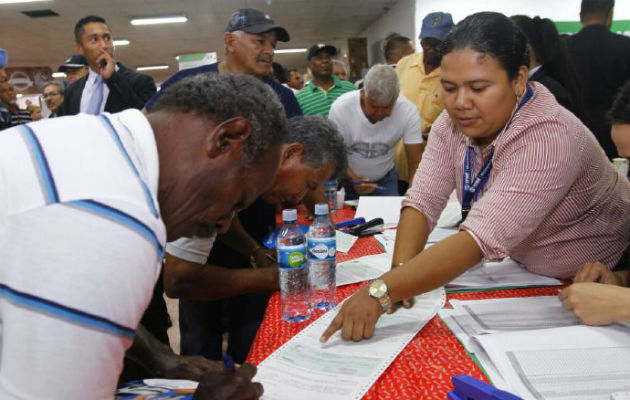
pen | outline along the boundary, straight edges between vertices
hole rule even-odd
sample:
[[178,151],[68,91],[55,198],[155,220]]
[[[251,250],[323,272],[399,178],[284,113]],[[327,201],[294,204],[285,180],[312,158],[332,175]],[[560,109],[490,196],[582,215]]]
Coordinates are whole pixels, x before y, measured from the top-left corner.
[[377,185],[376,188],[381,190],[385,188],[384,187],[379,185],[375,182],[367,181],[360,181],[354,180],[349,182],[356,185],[361,184],[368,184]]
[[223,353],[222,358],[223,362],[225,366],[229,371],[234,372],[235,370],[235,365],[233,360],[228,353]]

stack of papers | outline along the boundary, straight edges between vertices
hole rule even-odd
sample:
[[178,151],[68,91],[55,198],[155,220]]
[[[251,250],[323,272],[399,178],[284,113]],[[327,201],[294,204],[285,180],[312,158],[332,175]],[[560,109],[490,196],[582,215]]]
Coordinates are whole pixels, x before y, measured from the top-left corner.
[[605,327],[589,327],[580,325],[572,313],[564,309],[555,295],[541,297],[468,301],[452,300],[453,310],[444,309],[439,312],[440,316],[470,353],[474,353],[495,386],[518,395],[525,399],[597,399],[608,400],[613,392],[630,391],[630,329],[620,325]]
[[468,290],[473,289],[477,290],[516,287],[541,286],[549,286],[562,285],[562,282],[554,278],[547,277],[533,273],[527,270],[521,265],[509,258],[507,258],[500,262],[491,262],[481,263],[473,267],[446,285],[448,291]]
[[375,218],[382,218],[384,222],[384,227],[393,227],[397,226],[399,221],[402,201],[404,197],[386,196],[360,196],[357,208],[354,218],[363,217],[367,222]]
[[319,338],[339,310],[340,306],[328,312],[295,336],[258,365],[258,370],[255,380],[261,382],[265,388],[263,400],[293,399],[308,400],[335,400],[360,399],[423,326],[429,321],[444,304],[446,292],[442,288],[416,297],[414,308],[398,310],[395,314],[385,314],[378,320],[373,338],[359,342],[342,340],[338,331],[324,344],[319,343]]

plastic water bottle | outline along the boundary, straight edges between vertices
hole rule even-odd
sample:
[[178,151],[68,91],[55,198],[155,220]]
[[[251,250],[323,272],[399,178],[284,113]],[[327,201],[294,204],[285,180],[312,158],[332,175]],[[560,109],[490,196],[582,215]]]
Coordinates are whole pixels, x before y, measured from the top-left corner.
[[337,209],[337,182],[333,180],[334,181],[326,181],[324,184],[324,189],[328,205],[329,211],[333,211]]
[[308,271],[306,256],[306,240],[304,235],[297,225],[297,211],[293,209],[285,209],[282,214],[284,223],[277,238],[277,254],[281,295],[282,318],[289,322],[300,322],[309,318],[311,311],[309,302]]
[[337,304],[336,281],[336,233],[335,228],[329,217],[327,204],[316,204],[315,209],[315,218],[307,233],[309,276],[310,298],[311,306],[318,309],[327,310],[332,308]]

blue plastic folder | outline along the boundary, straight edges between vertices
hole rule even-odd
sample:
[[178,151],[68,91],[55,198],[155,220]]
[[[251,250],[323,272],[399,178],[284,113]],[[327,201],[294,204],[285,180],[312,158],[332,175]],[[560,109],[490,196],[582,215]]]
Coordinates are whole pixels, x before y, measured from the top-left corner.
[[448,399],[453,400],[523,400],[522,398],[505,391],[500,390],[486,383],[464,374],[454,376],[450,379],[455,389],[447,394]]

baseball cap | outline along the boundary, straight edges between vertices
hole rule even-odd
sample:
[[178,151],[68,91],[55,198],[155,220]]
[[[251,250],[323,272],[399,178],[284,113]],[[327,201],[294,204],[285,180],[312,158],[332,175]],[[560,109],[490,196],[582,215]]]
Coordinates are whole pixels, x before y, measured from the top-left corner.
[[8,57],[6,49],[0,48],[0,68],[4,67],[7,63],[8,61]]
[[65,62],[58,68],[58,72],[64,72],[66,69],[71,68],[80,68],[88,65],[86,60],[84,56],[79,54],[75,54],[66,59]]
[[325,44],[316,44],[309,49],[307,55],[307,60],[309,60],[320,52],[324,51],[328,52],[333,57],[336,53],[337,55],[337,50],[334,46]]
[[282,27],[275,25],[275,22],[269,16],[258,10],[250,8],[243,8],[235,11],[230,18],[226,28],[226,32],[243,31],[252,34],[259,34],[274,30],[276,33],[278,41],[287,42],[290,40],[289,33]]
[[436,12],[427,14],[422,22],[421,33],[420,31],[419,39],[428,38],[434,38],[442,41],[446,35],[454,25],[451,13]]

